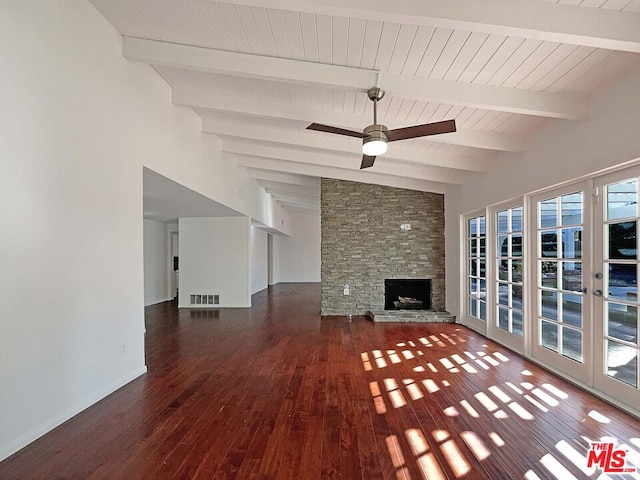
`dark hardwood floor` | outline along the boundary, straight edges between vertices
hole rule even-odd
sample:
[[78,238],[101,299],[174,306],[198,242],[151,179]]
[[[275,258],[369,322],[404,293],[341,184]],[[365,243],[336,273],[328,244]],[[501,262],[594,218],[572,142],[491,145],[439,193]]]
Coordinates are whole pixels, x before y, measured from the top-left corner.
[[589,442],[609,439],[627,451],[628,466],[640,466],[640,422],[460,325],[441,324],[398,324],[376,325],[361,317],[319,317],[319,284],[281,284],[254,296],[254,308],[213,311],[179,311],[172,302],[147,308],[147,373],[1,463],[0,479],[302,479],[508,479],[568,479],[599,478],[600,471],[585,468]]

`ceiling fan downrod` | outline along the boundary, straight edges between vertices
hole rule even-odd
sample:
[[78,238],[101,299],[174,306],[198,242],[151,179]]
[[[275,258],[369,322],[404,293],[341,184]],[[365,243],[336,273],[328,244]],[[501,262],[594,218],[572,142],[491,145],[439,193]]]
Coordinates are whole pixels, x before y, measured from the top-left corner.
[[373,102],[374,122],[372,122],[376,125],[378,124],[377,119],[377,102],[383,98],[386,92],[378,87],[370,87],[367,93],[369,99]]

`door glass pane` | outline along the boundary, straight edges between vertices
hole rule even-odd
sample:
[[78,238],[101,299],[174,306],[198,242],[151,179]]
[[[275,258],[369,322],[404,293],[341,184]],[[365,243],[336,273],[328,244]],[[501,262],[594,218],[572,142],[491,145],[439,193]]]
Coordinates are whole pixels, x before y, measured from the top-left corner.
[[582,345],[582,331],[567,327],[562,327],[562,354],[567,357],[580,362],[583,360],[582,353],[583,350]]
[[636,306],[625,305],[612,302],[607,302],[607,316],[606,327],[608,336],[617,339],[636,344],[638,340],[638,319],[637,314],[638,310]]
[[608,229],[609,255],[609,259],[637,259],[636,226],[636,222],[625,222],[619,223],[609,224]]
[[522,234],[512,234],[511,237],[511,255],[514,257],[520,257],[523,255],[522,250]]
[[506,283],[498,283],[498,303],[501,305],[509,305],[509,285]]
[[582,296],[563,293],[562,298],[562,322],[582,329]]
[[523,215],[523,207],[519,207],[511,209],[512,222],[511,231],[514,232],[523,231],[522,225]]
[[501,281],[508,281],[509,277],[509,273],[510,269],[509,264],[509,260],[503,259],[499,259],[498,261],[498,265],[497,269],[498,279]]
[[557,279],[557,274],[558,262],[552,261],[543,261],[540,266],[541,272],[541,286],[549,288],[555,288],[558,286]]
[[512,285],[511,289],[512,295],[513,306],[519,308],[517,309],[522,310],[522,295],[523,287],[520,285]]
[[498,235],[497,238],[497,242],[496,246],[497,246],[496,252],[497,256],[503,257],[507,257],[509,254],[508,250],[509,246],[508,241],[508,236],[506,235]]
[[562,262],[562,288],[569,291],[582,292],[582,262],[568,262],[564,261],[566,262]]
[[547,291],[542,291],[542,311],[541,313],[544,318],[550,319],[557,320],[558,316],[557,295],[559,295],[555,292]]
[[557,325],[554,323],[543,321],[541,323],[541,345],[549,349],[558,352],[557,335]]
[[580,192],[562,196],[561,202],[562,216],[562,225],[578,225],[582,223],[582,193]]
[[637,217],[637,179],[631,179],[607,186],[607,219],[611,220]]
[[610,263],[608,274],[608,297],[612,299],[617,299],[631,301],[637,301],[637,268],[636,264],[624,264]]
[[555,226],[558,224],[557,219],[557,198],[553,198],[540,202],[539,207],[540,218],[539,225],[542,228],[551,226]]
[[497,232],[499,233],[508,232],[510,229],[509,221],[508,216],[508,210],[504,210],[506,211],[498,212],[497,217]]
[[508,309],[503,307],[499,307],[498,312],[498,327],[501,329],[508,331],[509,329],[509,311]]
[[469,255],[472,257],[477,257],[478,255],[478,249],[477,240],[475,239],[470,239],[469,242]]
[[561,255],[563,258],[578,259],[582,257],[582,228],[565,228],[561,230],[562,238],[562,251]]
[[607,340],[607,350],[606,367],[607,375],[634,387],[638,387],[637,369],[638,353],[638,349],[613,341]]
[[523,336],[523,325],[522,312],[517,310],[513,310],[513,314],[512,323],[513,333],[519,336]]
[[520,283],[522,282],[522,278],[523,264],[522,260],[510,260],[511,268],[511,274],[509,280],[513,282]]
[[542,231],[540,235],[540,246],[543,257],[551,257],[558,258],[558,248],[557,231],[553,230],[554,231]]

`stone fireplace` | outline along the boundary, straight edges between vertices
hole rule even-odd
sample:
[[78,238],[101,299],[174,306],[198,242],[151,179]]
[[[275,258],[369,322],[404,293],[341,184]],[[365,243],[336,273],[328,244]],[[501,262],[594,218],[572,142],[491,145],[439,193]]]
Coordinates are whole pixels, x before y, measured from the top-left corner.
[[[385,280],[419,279],[430,279],[430,294],[421,302],[430,302],[430,310],[445,311],[445,249],[444,226],[444,195],[333,179],[321,179],[321,249],[322,315],[362,315],[370,311],[385,311]],[[417,299],[418,294],[399,295]]]
[[385,279],[385,290],[384,294],[385,298],[384,310],[429,310],[431,307],[431,281],[428,279]]

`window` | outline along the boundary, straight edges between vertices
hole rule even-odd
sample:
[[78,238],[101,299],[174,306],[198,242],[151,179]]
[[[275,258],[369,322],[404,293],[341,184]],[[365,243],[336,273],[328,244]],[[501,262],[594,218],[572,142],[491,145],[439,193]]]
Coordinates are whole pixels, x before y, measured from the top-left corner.
[[500,329],[521,337],[523,332],[523,209],[520,205],[519,207],[506,209],[496,213],[496,326]]
[[468,220],[467,256],[469,269],[468,272],[468,311],[469,315],[482,321],[486,321],[486,243],[486,216],[480,216]]

